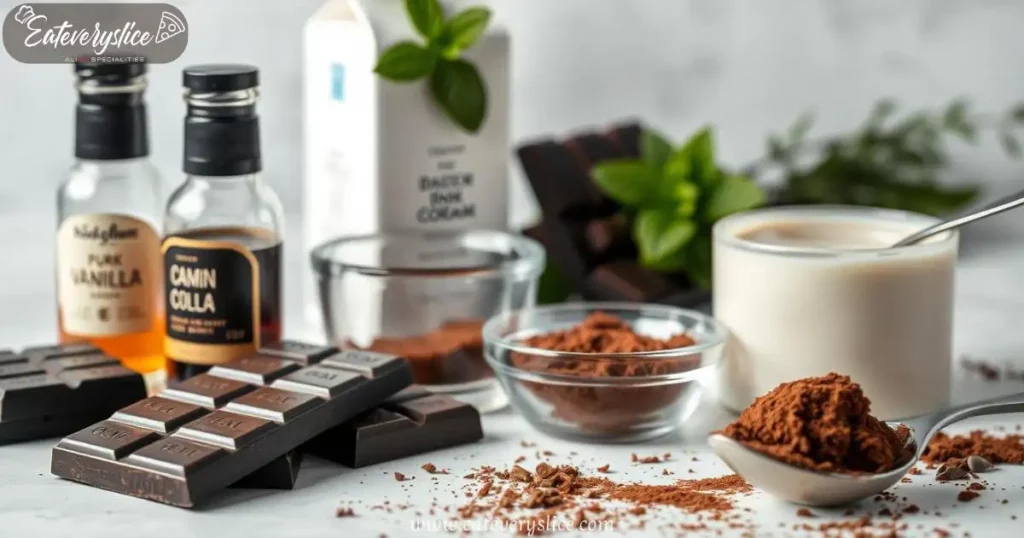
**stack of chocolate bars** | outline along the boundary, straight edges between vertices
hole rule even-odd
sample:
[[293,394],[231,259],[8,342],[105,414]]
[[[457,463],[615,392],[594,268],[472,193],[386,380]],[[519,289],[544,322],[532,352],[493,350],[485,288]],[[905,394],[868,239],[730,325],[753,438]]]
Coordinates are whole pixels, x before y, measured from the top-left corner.
[[181,507],[195,507],[229,486],[291,488],[295,482],[302,450],[355,468],[476,441],[482,438],[480,415],[472,406],[412,386],[412,372],[406,360],[389,355],[284,341],[171,386],[158,395],[146,398],[143,377],[127,370],[91,346],[58,346],[26,349],[22,354],[0,352],[0,443],[72,433],[53,448],[51,470],[57,476],[104,489]]
[[535,194],[544,217],[543,222],[523,232],[544,245],[550,258],[563,275],[584,298],[591,300],[614,300],[694,306],[707,302],[709,294],[696,286],[683,274],[674,275],[657,272],[640,266],[628,223],[619,212],[617,204],[605,195],[591,178],[591,166],[604,160],[639,156],[640,124],[632,123],[615,126],[603,132],[583,132],[559,141],[550,139],[536,141],[519,147],[517,153],[526,176]]

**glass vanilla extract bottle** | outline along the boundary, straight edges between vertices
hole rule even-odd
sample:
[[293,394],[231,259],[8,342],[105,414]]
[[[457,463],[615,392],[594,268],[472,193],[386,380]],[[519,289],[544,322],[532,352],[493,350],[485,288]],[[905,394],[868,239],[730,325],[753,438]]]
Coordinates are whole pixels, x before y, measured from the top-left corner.
[[163,273],[165,279],[166,333],[163,347],[169,363],[169,379],[186,379],[218,364],[253,352],[258,346],[280,340],[282,304],[281,291],[283,212],[278,197],[262,178],[259,121],[255,108],[259,96],[257,67],[243,65],[201,65],[183,69],[187,113],[184,122],[184,183],[174,192],[168,202],[164,220]]
[[162,204],[160,177],[149,159],[146,112],[143,94],[146,87],[146,64],[142,58],[114,63],[78,61],[73,68],[78,96],[75,125],[75,164],[57,192],[58,226],[56,245],[56,274],[59,341],[66,342],[90,342],[121,361],[127,367],[144,374],[164,371],[160,240],[159,229]]

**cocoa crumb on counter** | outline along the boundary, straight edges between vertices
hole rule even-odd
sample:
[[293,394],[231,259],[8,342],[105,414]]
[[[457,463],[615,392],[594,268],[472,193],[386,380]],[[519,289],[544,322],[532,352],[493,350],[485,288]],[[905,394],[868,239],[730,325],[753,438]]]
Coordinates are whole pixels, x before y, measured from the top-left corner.
[[975,491],[969,490],[965,490],[958,493],[957,499],[962,502],[968,502],[980,496],[980,494]]
[[796,511],[797,516],[811,518],[815,517],[815,515],[812,511],[807,508],[800,508]]
[[402,473],[398,472],[394,472],[394,476],[395,480],[399,481],[403,481],[407,480],[407,476]]
[[597,471],[603,473],[608,473],[610,470],[610,464],[605,464],[597,468]]
[[335,514],[337,518],[347,517],[351,517],[355,515],[354,510],[350,507],[338,507]]
[[657,455],[638,457],[634,452],[631,456],[631,462],[635,463],[644,464],[648,464],[661,463],[662,461]]

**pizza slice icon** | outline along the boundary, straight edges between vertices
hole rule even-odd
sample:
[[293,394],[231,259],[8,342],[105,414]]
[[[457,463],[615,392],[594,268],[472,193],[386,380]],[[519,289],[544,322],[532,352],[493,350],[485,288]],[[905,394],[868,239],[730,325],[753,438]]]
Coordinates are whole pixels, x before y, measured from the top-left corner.
[[156,43],[161,43],[172,37],[182,33],[186,31],[186,27],[180,18],[173,14],[168,12],[162,12],[155,40]]

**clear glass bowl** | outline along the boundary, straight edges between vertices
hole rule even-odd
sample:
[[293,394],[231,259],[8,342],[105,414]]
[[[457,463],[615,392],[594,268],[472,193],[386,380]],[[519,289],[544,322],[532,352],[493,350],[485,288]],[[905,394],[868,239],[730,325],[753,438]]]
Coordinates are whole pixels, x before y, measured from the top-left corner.
[[453,232],[403,232],[344,238],[330,241],[312,249],[311,260],[317,277],[321,308],[329,338],[342,347],[368,349],[402,356],[412,364],[415,382],[433,391],[445,392],[486,412],[506,406],[508,401],[483,357],[482,325],[493,316],[534,305],[537,283],[545,262],[543,247],[531,239],[500,231],[473,230]]
[[[594,302],[555,305],[502,313],[489,320],[483,329],[485,356],[515,408],[536,428],[554,436],[576,440],[610,442],[631,442],[655,438],[673,432],[691,415],[699,403],[703,385],[714,381],[726,336],[725,328],[709,316],[694,311],[662,305]],[[529,337],[567,329],[580,324],[589,314],[598,311],[613,315],[630,324],[636,333],[664,339],[680,333],[687,333],[696,343],[690,346],[657,351],[603,354],[555,351],[524,345]]]

